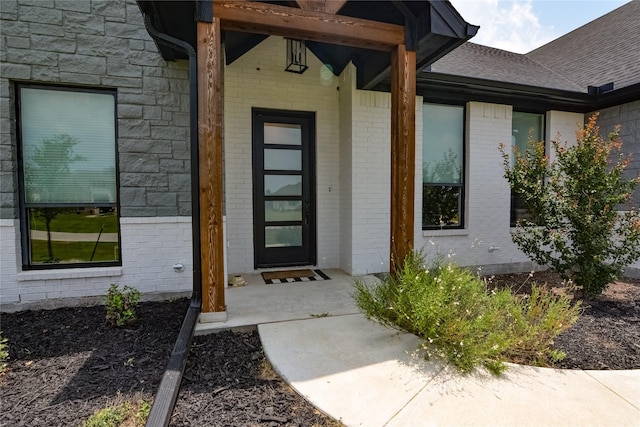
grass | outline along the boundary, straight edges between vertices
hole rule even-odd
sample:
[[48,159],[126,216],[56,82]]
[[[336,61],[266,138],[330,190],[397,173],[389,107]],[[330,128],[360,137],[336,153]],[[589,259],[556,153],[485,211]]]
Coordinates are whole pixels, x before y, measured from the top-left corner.
[[9,354],[8,343],[8,339],[2,336],[2,331],[0,331],[0,375],[4,373],[5,370],[7,365],[6,361],[8,360]]
[[[53,232],[93,233],[99,233],[104,224],[103,233],[118,233],[118,220],[117,215],[113,212],[100,215],[88,215],[83,213],[77,214],[75,208],[67,210],[69,212],[60,213],[53,218],[50,225]],[[31,229],[45,231],[46,227],[44,219],[36,215],[31,215],[30,222]]]
[[525,298],[516,297],[510,290],[504,290],[488,292],[486,284],[471,272],[441,258],[427,267],[422,253],[414,252],[408,256],[396,277],[384,278],[379,286],[370,287],[362,282],[356,282],[354,297],[358,306],[368,319],[372,319],[383,325],[410,332],[422,338],[427,358],[434,355],[443,357],[464,374],[479,366],[483,366],[493,373],[498,374],[506,369],[505,361],[545,366],[565,356],[551,347],[554,337],[571,326],[579,317],[581,310],[580,304],[572,305],[567,297],[554,295],[543,288],[534,286],[531,295]]
[[[52,241],[53,252],[54,258],[62,262],[89,262],[95,245],[95,242],[70,242]],[[98,244],[93,261],[113,261],[117,260],[118,254],[117,249],[117,243],[111,242],[103,242]],[[47,242],[46,240],[31,240],[31,258],[33,263],[45,263],[49,261]]]
[[151,404],[144,400],[133,401],[127,401],[118,403],[95,412],[92,416],[80,425],[83,427],[119,427],[123,426],[132,427],[143,427],[145,424],[150,412]]

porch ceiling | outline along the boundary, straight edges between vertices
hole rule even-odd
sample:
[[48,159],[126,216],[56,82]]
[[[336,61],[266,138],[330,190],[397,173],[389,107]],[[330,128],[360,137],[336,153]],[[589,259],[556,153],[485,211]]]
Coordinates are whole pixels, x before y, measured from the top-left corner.
[[[413,45],[417,54],[417,69],[421,70],[475,35],[479,27],[469,24],[462,18],[448,1],[415,1],[401,0],[379,1],[361,1],[354,0],[346,2],[336,15],[405,26],[407,30],[407,46]],[[307,48],[324,63],[331,65],[335,75],[339,75],[352,60],[358,71],[357,82],[359,88],[371,89],[390,75],[390,56],[388,52],[330,44],[314,41],[307,41]],[[138,0],[138,4],[142,12],[151,17],[154,25],[158,30],[196,46],[196,17],[200,7],[199,0],[179,1],[153,0]],[[269,36],[229,30],[224,30],[223,35],[226,63],[231,64]],[[185,54],[159,44],[158,48],[165,60],[186,59]],[[296,1],[265,1],[261,3],[298,8]]]

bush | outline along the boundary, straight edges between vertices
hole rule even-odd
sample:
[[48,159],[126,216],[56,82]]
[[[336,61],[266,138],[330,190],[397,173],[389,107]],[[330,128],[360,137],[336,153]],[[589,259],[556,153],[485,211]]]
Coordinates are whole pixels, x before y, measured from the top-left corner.
[[[622,154],[618,128],[605,140],[599,134],[599,129],[596,125],[597,114],[593,114],[584,129],[577,133],[577,143],[573,146],[565,146],[554,140],[553,147],[558,161],[550,162],[544,151],[544,142],[535,142],[530,138],[527,151],[522,153],[515,149],[513,167],[503,144],[500,148],[504,161],[505,175],[511,187],[525,205],[532,217],[531,221],[521,221],[512,239],[520,249],[538,264],[551,267],[566,280],[571,280],[588,297],[594,297],[601,293],[608,284],[622,275],[624,267],[632,263],[640,257],[640,211],[631,207],[631,195],[640,178],[624,179],[624,172],[631,159]],[[616,210],[626,204],[627,213]]]
[[134,288],[126,285],[120,290],[118,286],[114,283],[110,287],[107,294],[105,307],[106,313],[106,320],[110,325],[119,327],[131,325],[136,321],[137,317],[136,309],[140,299],[141,293]]
[[461,372],[468,372],[477,366],[483,366],[495,374],[502,372],[507,361],[544,366],[565,356],[551,348],[554,337],[571,326],[579,318],[580,304],[572,306],[566,297],[557,297],[537,286],[529,298],[519,298],[513,295],[509,289],[488,293],[486,283],[471,272],[439,257],[427,268],[422,253],[414,252],[408,256],[395,277],[388,276],[376,287],[369,287],[360,281],[356,281],[354,298],[358,307],[368,319],[373,319],[383,325],[413,333],[424,340],[427,357],[436,354],[444,357]]

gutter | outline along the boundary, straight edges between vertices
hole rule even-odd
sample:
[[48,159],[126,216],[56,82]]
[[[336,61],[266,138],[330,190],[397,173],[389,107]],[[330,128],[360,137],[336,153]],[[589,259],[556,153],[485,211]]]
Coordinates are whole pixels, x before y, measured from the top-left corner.
[[200,205],[199,201],[198,124],[197,108],[198,104],[197,67],[197,55],[195,50],[189,43],[160,32],[153,25],[149,16],[142,11],[146,30],[157,43],[186,53],[189,58],[190,102],[190,126],[191,172],[192,218],[193,285],[191,301],[155,397],[146,425],[148,427],[168,426],[170,421],[177,398],[193,338],[196,324],[202,307],[200,227]]

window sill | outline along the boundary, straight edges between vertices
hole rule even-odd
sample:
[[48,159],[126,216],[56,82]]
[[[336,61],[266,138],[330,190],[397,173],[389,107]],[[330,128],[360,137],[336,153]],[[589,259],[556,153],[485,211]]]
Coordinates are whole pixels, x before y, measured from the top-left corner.
[[22,271],[17,274],[17,282],[44,280],[67,279],[93,278],[96,277],[107,277],[122,276],[122,267],[118,266],[119,267],[105,267],[83,268],[73,268],[67,269]]
[[466,229],[444,229],[440,230],[422,230],[422,237],[438,237],[459,236],[468,236],[470,232]]

